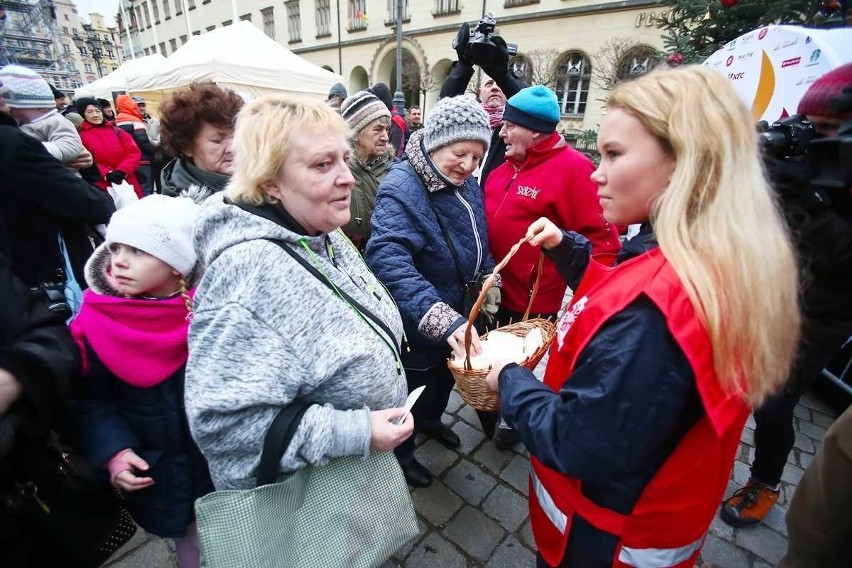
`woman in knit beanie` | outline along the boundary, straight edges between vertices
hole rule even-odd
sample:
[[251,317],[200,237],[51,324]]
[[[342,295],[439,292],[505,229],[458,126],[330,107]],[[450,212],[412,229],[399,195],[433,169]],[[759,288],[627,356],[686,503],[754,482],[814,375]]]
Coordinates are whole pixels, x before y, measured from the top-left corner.
[[184,408],[184,376],[188,357],[187,338],[192,309],[197,260],[192,241],[192,232],[199,207],[189,198],[151,195],[115,212],[107,229],[105,243],[96,250],[86,266],[86,278],[90,287],[84,294],[82,309],[70,327],[84,360],[84,375],[74,388],[74,417],[80,433],[82,448],[93,468],[102,468],[111,482],[125,493],[127,506],[135,520],[146,530],[161,537],[175,539],[180,567],[199,566],[194,527],[193,502],[213,489],[206,463],[190,434]]
[[[372,219],[372,236],[366,248],[366,262],[392,294],[401,312],[410,349],[402,354],[409,390],[426,385],[427,389],[413,409],[415,429],[433,437],[447,447],[457,447],[461,440],[439,420],[446,407],[453,382],[445,360],[453,353],[464,357],[464,335],[469,313],[464,290],[494,268],[487,241],[482,193],[472,174],[479,166],[491,138],[488,116],[475,100],[463,95],[441,99],[426,120],[424,128],[412,133],[406,148],[406,160],[392,167],[379,187]],[[414,439],[414,435],[395,450],[409,484],[425,487],[431,483],[432,474],[414,458]],[[482,310],[496,314],[500,289],[494,288]],[[473,333],[472,354],[480,352],[477,334]]]
[[352,151],[349,162],[349,166],[355,180],[350,203],[350,221],[343,227],[343,231],[362,252],[371,234],[370,219],[373,211],[377,189],[394,161],[394,149],[389,143],[389,129],[391,125],[391,114],[383,102],[374,94],[368,91],[361,91],[345,99],[340,108],[341,115],[352,131],[351,143]]

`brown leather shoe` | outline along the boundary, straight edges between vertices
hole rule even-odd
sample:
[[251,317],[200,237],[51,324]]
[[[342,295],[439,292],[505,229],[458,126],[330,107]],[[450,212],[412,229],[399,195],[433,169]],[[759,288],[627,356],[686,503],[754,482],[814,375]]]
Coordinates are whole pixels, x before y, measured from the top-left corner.
[[747,484],[723,502],[720,512],[721,519],[734,527],[750,527],[761,523],[779,497],[780,491],[772,489],[768,486],[759,482],[750,480]]

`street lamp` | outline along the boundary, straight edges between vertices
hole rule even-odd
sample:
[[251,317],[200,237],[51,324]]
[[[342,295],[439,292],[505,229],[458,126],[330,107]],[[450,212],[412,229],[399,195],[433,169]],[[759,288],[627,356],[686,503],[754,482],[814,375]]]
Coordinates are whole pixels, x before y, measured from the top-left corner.
[[402,29],[403,15],[405,4],[405,0],[395,0],[396,10],[395,18],[396,34],[396,90],[394,94],[393,104],[399,114],[404,117],[404,95],[402,91]]
[[112,48],[112,43],[108,40],[103,39],[93,30],[91,25],[87,24],[83,24],[84,36],[76,35],[73,38],[74,43],[81,54],[90,53],[96,64],[98,76],[102,78],[101,60],[105,51],[109,52]]

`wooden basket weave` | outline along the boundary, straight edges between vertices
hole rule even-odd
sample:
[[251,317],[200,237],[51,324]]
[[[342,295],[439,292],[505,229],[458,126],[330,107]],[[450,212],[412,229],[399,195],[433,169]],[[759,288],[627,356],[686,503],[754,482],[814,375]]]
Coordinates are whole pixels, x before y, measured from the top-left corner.
[[[461,398],[476,410],[493,411],[499,409],[499,395],[489,389],[485,379],[491,369],[480,370],[471,368],[470,353],[473,326],[471,322],[475,321],[483,304],[486,294],[496,280],[496,276],[505,266],[521,246],[530,239],[524,238],[514,245],[485,281],[479,296],[470,313],[465,333],[465,351],[466,355],[464,369],[452,364],[452,358],[448,359],[447,364],[456,382]],[[538,350],[525,360],[520,365],[531,370],[535,368],[549,348],[555,335],[555,324],[548,320],[539,318],[527,319],[540,285],[544,256],[542,252],[537,264],[535,281],[527,309],[521,321],[498,328],[501,332],[509,333],[523,338],[534,328],[540,329],[544,338],[544,343]],[[488,332],[479,337],[482,341],[488,338]]]

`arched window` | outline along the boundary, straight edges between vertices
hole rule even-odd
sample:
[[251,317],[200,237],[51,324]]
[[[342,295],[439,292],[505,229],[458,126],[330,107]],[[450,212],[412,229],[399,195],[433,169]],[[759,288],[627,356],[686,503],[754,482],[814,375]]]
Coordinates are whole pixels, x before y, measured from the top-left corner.
[[528,56],[521,54],[516,54],[511,60],[510,67],[513,74],[520,80],[531,85],[533,74],[532,62]]
[[591,64],[587,56],[581,52],[570,52],[562,56],[557,75],[556,92],[560,104],[561,114],[581,116],[585,113],[591,74]]
[[618,63],[616,74],[619,81],[625,80],[639,76],[649,71],[659,62],[660,58],[659,52],[652,47],[644,45],[639,45],[628,50],[621,58]]

